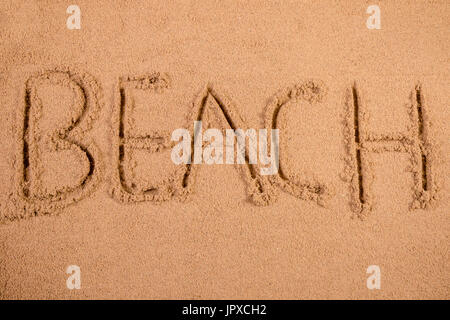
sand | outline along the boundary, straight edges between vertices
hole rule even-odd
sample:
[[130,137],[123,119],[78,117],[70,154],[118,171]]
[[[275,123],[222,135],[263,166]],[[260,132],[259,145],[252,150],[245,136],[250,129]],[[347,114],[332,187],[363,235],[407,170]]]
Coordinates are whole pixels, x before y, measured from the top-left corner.
[[[242,1],[120,1],[77,1],[82,17],[80,30],[67,30],[65,1],[1,1],[0,98],[3,111],[0,123],[3,150],[0,165],[0,299],[146,298],[151,299],[446,299],[450,298],[449,141],[449,35],[450,7],[447,1],[381,1],[381,30],[366,29],[366,7],[375,3],[364,1],[284,1],[280,2]],[[259,164],[173,164],[170,155],[175,142],[170,139],[173,130],[184,127],[193,133],[193,122],[201,120],[205,128],[280,129],[280,167],[277,175],[261,176]],[[81,267],[81,290],[68,290],[66,268],[70,265]],[[381,289],[369,290],[366,285],[368,266],[377,264],[381,271]]]

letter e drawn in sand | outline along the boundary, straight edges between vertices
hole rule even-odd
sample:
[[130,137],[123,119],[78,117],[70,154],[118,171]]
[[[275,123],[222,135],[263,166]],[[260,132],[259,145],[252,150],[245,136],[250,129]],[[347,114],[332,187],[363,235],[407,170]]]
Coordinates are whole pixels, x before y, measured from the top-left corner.
[[[100,110],[101,90],[96,81],[89,75],[76,73],[67,69],[60,69],[41,72],[30,77],[26,82],[20,110],[17,143],[18,147],[17,156],[18,160],[16,185],[17,201],[16,214],[7,218],[12,219],[52,212],[89,195],[95,188],[100,180],[101,170],[101,159],[99,150],[85,135],[90,129]],[[58,94],[65,90],[68,94],[69,105],[60,105],[61,109],[51,110],[50,101],[58,100]],[[52,184],[47,181],[58,181]]]
[[[149,99],[155,95],[166,94],[170,87],[170,79],[168,75],[157,72],[140,76],[121,77],[119,80],[115,106],[113,114],[114,168],[111,180],[110,194],[116,199],[122,202],[128,202],[149,201],[160,202],[168,200],[175,196],[182,198],[188,191],[183,186],[183,179],[186,168],[179,166],[164,178],[157,177],[156,181],[149,182],[138,177],[137,158],[138,152],[145,152],[147,158],[169,152],[174,144],[170,139],[170,132],[148,129],[145,133],[137,130],[135,125],[137,118],[135,111],[136,107],[135,94],[139,91],[148,94]],[[159,176],[164,172],[143,172]],[[170,156],[165,161],[170,164]],[[155,168],[145,170],[155,171]],[[152,104],[150,108],[156,108]],[[158,161],[163,161],[160,157]]]

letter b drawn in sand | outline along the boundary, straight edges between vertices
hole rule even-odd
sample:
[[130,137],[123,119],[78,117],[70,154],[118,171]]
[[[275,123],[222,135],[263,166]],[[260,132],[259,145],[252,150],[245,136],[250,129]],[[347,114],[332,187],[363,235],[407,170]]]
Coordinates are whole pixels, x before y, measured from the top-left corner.
[[[18,134],[18,159],[21,159],[18,166],[17,181],[17,188],[20,210],[16,210],[17,217],[37,215],[41,213],[48,213],[84,198],[94,190],[100,179],[100,154],[97,147],[86,136],[100,109],[99,98],[101,91],[96,81],[90,76],[86,74],[81,75],[68,70],[50,70],[32,76],[26,81],[23,99],[23,106],[20,111],[20,118]],[[61,103],[62,92],[65,92],[66,103]]]

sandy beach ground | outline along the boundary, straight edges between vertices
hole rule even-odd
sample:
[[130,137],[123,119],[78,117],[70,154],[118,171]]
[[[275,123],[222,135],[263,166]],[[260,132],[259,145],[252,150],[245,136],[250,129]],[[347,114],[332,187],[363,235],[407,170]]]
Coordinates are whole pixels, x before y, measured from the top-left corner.
[[[0,159],[0,299],[76,299],[91,298],[206,299],[446,299],[450,298],[449,140],[450,98],[449,51],[450,6],[448,1],[179,1],[74,1],[81,11],[81,29],[67,29],[67,1],[14,1],[0,2],[0,86],[2,155]],[[184,167],[172,163],[170,148],[150,150],[155,136],[163,145],[175,128],[191,129],[203,104],[205,127],[225,129],[228,114],[235,125],[257,130],[272,125],[273,111],[278,107],[276,126],[280,131],[280,176],[254,178],[246,165],[213,164],[193,165],[183,187]],[[72,264],[81,267],[81,289],[68,290],[66,268]],[[368,29],[366,8],[375,3],[381,8],[381,29]],[[372,265],[380,266],[381,289],[368,290],[366,269]]]

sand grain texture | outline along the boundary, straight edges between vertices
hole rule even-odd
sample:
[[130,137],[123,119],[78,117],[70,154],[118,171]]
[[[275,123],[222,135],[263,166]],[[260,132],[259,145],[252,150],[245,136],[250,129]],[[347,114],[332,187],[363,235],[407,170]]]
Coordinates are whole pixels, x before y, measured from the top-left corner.
[[[367,30],[365,9],[373,3],[365,1],[202,1],[95,1],[76,1],[82,12],[82,30],[67,30],[66,1],[1,1],[0,6],[0,98],[2,109],[0,128],[3,149],[0,165],[0,299],[157,298],[161,299],[258,298],[446,299],[450,298],[449,141],[450,98],[449,53],[450,6],[447,1],[380,1],[382,30]],[[202,120],[205,128],[280,129],[280,174],[262,177],[259,165],[174,165],[170,158],[172,131],[178,128],[193,130],[194,120]],[[381,266],[381,290],[366,289],[366,268],[371,265]],[[66,289],[67,265],[81,266],[82,289]]]

